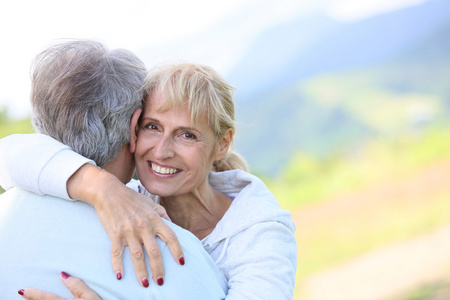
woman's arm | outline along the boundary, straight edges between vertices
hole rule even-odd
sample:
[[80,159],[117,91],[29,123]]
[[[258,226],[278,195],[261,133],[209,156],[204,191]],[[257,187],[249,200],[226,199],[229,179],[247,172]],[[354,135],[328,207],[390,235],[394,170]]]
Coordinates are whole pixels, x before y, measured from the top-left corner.
[[6,190],[14,186],[39,194],[47,194],[68,200],[71,200],[67,192],[66,183],[70,176],[84,164],[89,164],[96,165],[93,161],[83,157],[75,153],[67,146],[46,135],[40,134],[15,134],[0,139],[0,185]]
[[184,260],[182,247],[173,231],[162,220],[160,216],[168,218],[163,208],[146,197],[134,191],[127,187],[111,174],[94,166],[93,162],[72,151],[68,146],[64,145],[48,136],[40,134],[15,134],[0,140],[0,184],[6,189],[16,186],[40,194],[47,194],[68,200],[75,199],[81,200],[94,206],[104,227],[112,242],[112,263],[117,280],[124,276],[122,261],[124,247],[129,245],[139,282],[148,277],[143,254],[143,244],[150,258],[150,265],[154,280],[164,277],[164,270],[160,250],[154,236],[160,236],[163,241],[167,243],[176,261],[182,264]]

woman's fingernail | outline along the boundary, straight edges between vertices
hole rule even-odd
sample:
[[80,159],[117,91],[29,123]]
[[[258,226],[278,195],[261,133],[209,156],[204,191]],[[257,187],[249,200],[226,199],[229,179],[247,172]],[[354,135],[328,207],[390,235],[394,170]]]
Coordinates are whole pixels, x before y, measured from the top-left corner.
[[185,260],[183,256],[180,256],[179,261],[180,265],[184,265],[185,264]]
[[160,286],[162,286],[164,282],[164,279],[162,277],[158,277],[157,280],[157,284]]
[[147,278],[143,278],[142,281],[143,286],[147,288],[149,286],[149,282]]
[[121,280],[122,279],[122,275],[120,271],[119,270],[116,274],[116,276],[117,280]]
[[71,277],[68,273],[64,272],[61,272],[61,276],[65,279],[67,279]]
[[18,292],[18,295],[19,293],[22,297],[25,293],[25,290],[24,289],[20,289]]

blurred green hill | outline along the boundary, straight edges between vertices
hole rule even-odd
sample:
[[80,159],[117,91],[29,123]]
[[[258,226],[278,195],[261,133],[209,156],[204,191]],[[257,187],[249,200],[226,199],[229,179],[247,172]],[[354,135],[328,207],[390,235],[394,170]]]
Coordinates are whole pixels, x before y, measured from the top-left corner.
[[238,117],[240,129],[237,135],[236,148],[248,160],[253,172],[269,176],[276,176],[289,162],[291,157],[299,151],[324,159],[341,154],[350,154],[374,139],[396,140],[405,135],[419,135],[428,128],[450,128],[450,67],[450,1],[427,1],[422,4],[354,23],[342,23],[320,16],[308,23],[304,20],[296,20],[271,29],[256,42],[254,47],[230,76],[237,89],[236,96]]

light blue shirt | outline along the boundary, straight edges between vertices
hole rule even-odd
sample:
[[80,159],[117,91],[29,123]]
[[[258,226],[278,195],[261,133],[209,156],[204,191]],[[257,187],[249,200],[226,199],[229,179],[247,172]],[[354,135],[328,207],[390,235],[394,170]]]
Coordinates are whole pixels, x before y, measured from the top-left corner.
[[[61,297],[72,298],[70,293],[60,280],[60,272],[64,271],[82,279],[104,299],[224,299],[227,289],[218,270],[198,239],[189,232],[172,223],[166,222],[176,234],[183,248],[186,260],[185,266],[181,266],[176,263],[167,245],[157,238],[162,254],[165,271],[164,286],[157,286],[149,276],[150,287],[144,288],[139,285],[127,247],[124,253],[124,277],[120,281],[116,279],[112,268],[110,251],[111,243],[101,224],[93,207],[80,201],[66,201],[50,196],[39,195],[16,188],[12,188],[0,196],[0,287],[1,299],[24,299],[17,293],[19,289],[32,287],[52,292]],[[147,268],[150,272],[147,255]]]

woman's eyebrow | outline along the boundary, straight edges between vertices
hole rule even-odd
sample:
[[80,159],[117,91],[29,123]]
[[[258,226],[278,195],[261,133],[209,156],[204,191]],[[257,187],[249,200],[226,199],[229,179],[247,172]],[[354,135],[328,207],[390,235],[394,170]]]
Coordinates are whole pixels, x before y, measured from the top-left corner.
[[143,117],[141,120],[141,122],[147,122],[160,123],[159,120],[153,118],[147,117]]
[[191,131],[201,132],[202,131],[198,129],[193,127],[185,126],[182,126],[178,127],[178,130],[182,130]]

